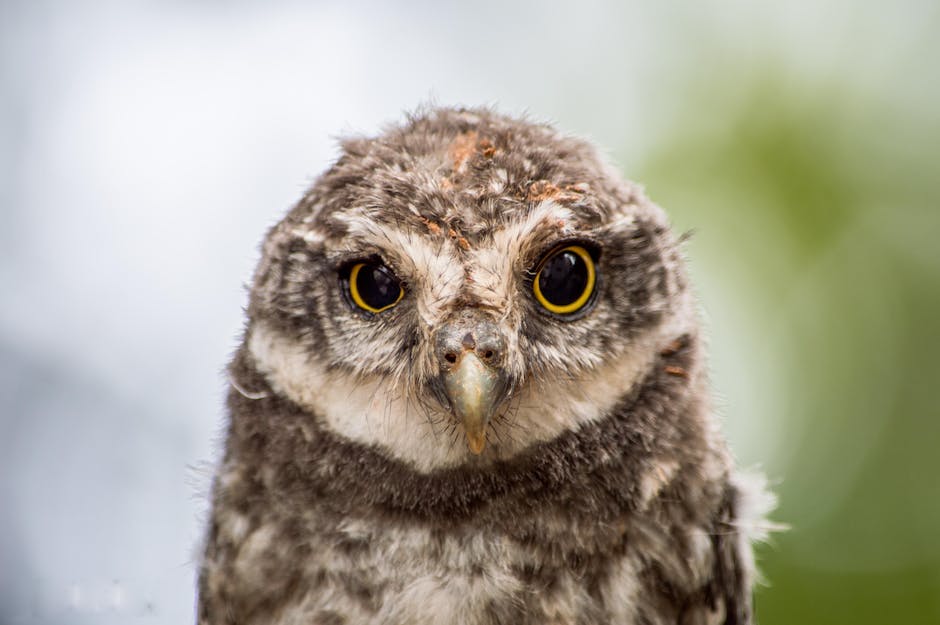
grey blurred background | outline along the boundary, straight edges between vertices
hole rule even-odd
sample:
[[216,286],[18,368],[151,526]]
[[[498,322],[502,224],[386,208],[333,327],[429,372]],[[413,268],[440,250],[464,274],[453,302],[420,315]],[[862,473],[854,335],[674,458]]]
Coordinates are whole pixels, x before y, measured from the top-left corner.
[[718,406],[740,462],[768,472],[782,501],[774,517],[793,526],[759,551],[766,584],[756,595],[760,623],[940,623],[940,403],[940,322],[940,5],[906,0],[867,7],[845,0],[779,2],[687,2],[283,2],[3,1],[0,12],[0,624],[192,623],[196,562],[211,468],[220,447],[224,366],[240,330],[244,291],[262,235],[335,155],[336,134],[375,131],[421,103],[494,104],[506,112],[526,112],[599,142],[627,177],[640,181],[683,230],[696,230],[688,250],[710,331]]

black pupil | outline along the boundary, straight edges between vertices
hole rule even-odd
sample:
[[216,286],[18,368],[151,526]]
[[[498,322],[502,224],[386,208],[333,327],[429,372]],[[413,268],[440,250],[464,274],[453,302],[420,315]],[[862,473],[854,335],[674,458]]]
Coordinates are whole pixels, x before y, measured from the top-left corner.
[[588,268],[584,260],[577,254],[571,251],[562,251],[552,257],[544,264],[538,277],[540,292],[549,303],[558,306],[566,306],[576,301],[584,292],[588,282]]
[[398,299],[400,292],[400,287],[398,282],[387,269],[379,265],[366,265],[359,270],[356,277],[356,287],[360,297],[365,303],[374,308],[381,309],[395,303]]

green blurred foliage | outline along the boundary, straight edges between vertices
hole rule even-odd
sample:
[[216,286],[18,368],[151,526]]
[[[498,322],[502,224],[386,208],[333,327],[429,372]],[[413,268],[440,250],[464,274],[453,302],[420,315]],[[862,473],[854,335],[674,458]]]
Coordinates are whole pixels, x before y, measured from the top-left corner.
[[729,83],[691,79],[665,141],[632,178],[644,181],[649,195],[668,210],[679,229],[696,229],[687,251],[703,298],[712,343],[714,379],[727,429],[744,465],[759,463],[774,482],[781,503],[773,518],[792,526],[759,549],[760,566],[767,581],[755,598],[762,625],[834,623],[940,623],[940,401],[940,366],[940,123],[930,107],[916,108],[831,76],[813,78],[778,63],[750,60],[745,68],[727,73]]

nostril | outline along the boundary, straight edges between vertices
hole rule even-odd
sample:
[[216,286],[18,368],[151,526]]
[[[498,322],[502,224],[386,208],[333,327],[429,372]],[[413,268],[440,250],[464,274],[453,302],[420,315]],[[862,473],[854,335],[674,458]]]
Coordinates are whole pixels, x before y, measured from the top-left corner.
[[497,326],[486,319],[479,317],[472,311],[465,311],[462,315],[436,329],[434,333],[434,357],[443,374],[457,369],[464,360],[464,356],[469,353],[475,357],[469,360],[471,365],[483,363],[489,369],[499,369],[506,357],[506,344]]

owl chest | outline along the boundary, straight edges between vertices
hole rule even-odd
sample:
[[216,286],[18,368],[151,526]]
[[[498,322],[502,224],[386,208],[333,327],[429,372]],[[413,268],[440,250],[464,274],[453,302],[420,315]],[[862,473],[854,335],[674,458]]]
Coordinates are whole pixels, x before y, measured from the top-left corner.
[[379,520],[344,519],[329,527],[315,522],[305,539],[288,545],[271,537],[281,532],[271,525],[262,525],[249,534],[239,549],[234,568],[240,572],[243,585],[236,595],[261,597],[257,587],[291,587],[290,596],[284,596],[277,623],[334,623],[415,624],[450,623],[467,625],[544,623],[631,622],[637,584],[635,563],[627,554],[604,563],[602,577],[592,565],[573,566],[561,555],[574,549],[579,537],[571,535],[569,545],[547,538],[543,544],[527,545],[498,532],[471,528],[449,530],[388,524]]

